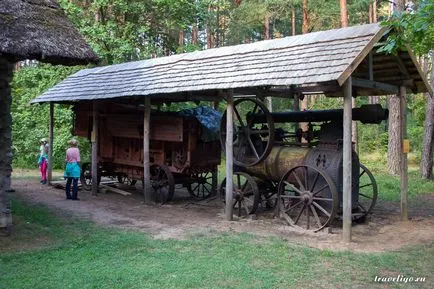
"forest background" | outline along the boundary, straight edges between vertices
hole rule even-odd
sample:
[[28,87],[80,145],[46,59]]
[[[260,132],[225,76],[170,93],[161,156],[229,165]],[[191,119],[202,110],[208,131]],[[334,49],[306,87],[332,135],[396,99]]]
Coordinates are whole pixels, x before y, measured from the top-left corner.
[[[101,65],[120,63],[224,46],[282,37],[341,27],[341,1],[337,0],[114,0],[59,0],[61,5],[70,19],[101,58]],[[37,156],[39,152],[39,139],[48,136],[49,110],[48,105],[29,105],[30,101],[71,74],[86,67],[53,66],[36,62],[26,61],[17,64],[13,84],[13,139],[14,167],[28,168],[37,167]],[[433,83],[432,71],[434,34],[434,4],[432,0],[409,1],[396,1],[407,4],[407,13],[401,13],[391,1],[374,0],[347,0],[348,24],[353,25],[385,21],[400,33],[393,34],[383,48],[391,53],[404,43],[410,43],[418,56],[424,72]],[[428,95],[419,94],[408,97],[408,132],[412,148],[409,158],[410,164],[419,165],[424,150],[428,145],[429,173],[424,177],[432,177],[432,135],[434,103]],[[388,123],[384,122],[380,125],[359,125],[359,150],[362,157],[368,155],[381,165],[387,166],[388,134]],[[64,164],[64,153],[68,141],[72,136],[73,113],[68,105],[55,105],[55,131],[53,157],[53,168],[62,168]],[[307,109],[343,108],[342,100],[317,96],[308,98]],[[388,107],[388,96],[357,98],[357,106],[366,103],[380,103],[384,107]],[[290,110],[292,106],[291,100],[273,99],[272,106],[275,111]],[[83,160],[89,160],[89,142],[81,139],[80,144]],[[179,109],[196,105],[191,102],[167,109]],[[425,145],[427,130],[431,132],[430,141]]]

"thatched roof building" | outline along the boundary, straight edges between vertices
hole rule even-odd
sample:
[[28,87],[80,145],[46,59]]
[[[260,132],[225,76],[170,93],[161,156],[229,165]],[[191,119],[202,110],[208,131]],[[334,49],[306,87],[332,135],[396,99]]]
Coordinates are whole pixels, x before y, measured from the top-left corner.
[[65,64],[69,65],[80,64],[85,64],[98,61],[98,57],[84,40],[77,30],[68,20],[58,3],[54,0],[0,0],[0,56],[13,61],[28,59],[34,59],[55,64]]
[[36,59],[40,61],[66,65],[85,64],[98,61],[98,57],[91,49],[71,23],[70,23],[58,4],[53,0],[0,0],[0,109],[0,233],[7,232],[12,224],[11,212],[9,208],[5,190],[9,188],[12,157],[11,147],[12,143],[11,124],[11,104],[12,100],[10,83],[13,75],[13,62],[28,59]]

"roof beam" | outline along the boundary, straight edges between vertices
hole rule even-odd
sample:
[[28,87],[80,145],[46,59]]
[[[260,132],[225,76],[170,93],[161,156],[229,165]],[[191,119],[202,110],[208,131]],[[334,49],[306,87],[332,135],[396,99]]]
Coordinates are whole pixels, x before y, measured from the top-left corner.
[[374,76],[373,59],[373,55],[372,50],[371,50],[368,55],[368,66],[369,80],[373,81],[374,80]]
[[254,88],[248,88],[250,87],[242,88],[238,88],[234,89],[234,94],[255,95],[265,97],[270,96],[275,97],[279,97],[294,98],[295,95],[300,95],[323,94],[328,93],[339,92],[343,89],[336,83],[334,82],[326,83],[308,86],[298,86],[284,87]]
[[343,89],[336,83],[330,83],[326,84],[308,86],[304,86],[285,88],[271,88],[271,91],[276,92],[281,91],[279,92],[283,92],[295,94],[322,94],[328,92],[333,92],[340,91]]
[[389,84],[375,81],[357,78],[352,78],[352,82],[353,86],[360,87],[375,89],[384,91],[389,93],[396,94],[399,92],[399,88],[396,86]]
[[408,46],[407,49],[408,54],[412,60],[419,74],[422,79],[422,81],[425,86],[426,90],[431,96],[432,97],[434,97],[434,93],[433,89],[427,79],[425,75],[420,66],[416,57],[413,53],[411,49]]
[[407,69],[405,64],[399,55],[396,55],[395,58],[397,62],[399,69],[403,75],[404,75],[406,79],[410,79],[411,77],[409,71]]

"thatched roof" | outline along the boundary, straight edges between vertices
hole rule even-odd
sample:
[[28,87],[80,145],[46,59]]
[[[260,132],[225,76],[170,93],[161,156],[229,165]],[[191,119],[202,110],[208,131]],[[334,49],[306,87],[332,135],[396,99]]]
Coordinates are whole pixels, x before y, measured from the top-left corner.
[[[396,57],[376,53],[375,45],[384,35],[386,29],[377,24],[371,24],[319,32],[279,39],[262,41],[256,43],[225,47],[153,59],[81,70],[47,91],[32,102],[54,102],[104,99],[137,96],[161,97],[167,99],[182,99],[182,94],[201,93],[206,97],[206,91],[226,89],[235,89],[258,87],[284,87],[323,83],[332,84],[342,93],[340,86],[353,74],[366,79],[369,73],[367,57],[371,50],[374,55],[374,80],[380,79],[391,85],[400,85],[403,79],[412,79],[414,92],[427,91],[426,81],[411,54],[402,51],[400,65],[404,67],[407,75],[403,75],[398,66]],[[359,95],[381,95],[379,91],[372,89]]]
[[0,55],[14,61],[29,59],[35,59],[56,64],[85,64],[98,61],[98,57],[84,40],[77,30],[69,21],[57,2],[54,0],[0,0]]

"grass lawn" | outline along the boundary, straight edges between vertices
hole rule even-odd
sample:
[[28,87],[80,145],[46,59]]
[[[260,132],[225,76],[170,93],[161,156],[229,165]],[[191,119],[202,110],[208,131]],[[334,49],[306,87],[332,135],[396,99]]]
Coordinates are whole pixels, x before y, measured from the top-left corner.
[[[361,162],[364,163],[373,174],[376,180],[378,187],[379,199],[391,201],[400,201],[400,176],[391,176],[387,174],[387,156],[373,153],[373,154],[361,156]],[[434,193],[434,180],[425,180],[420,177],[419,166],[418,162],[413,161],[409,163],[408,174],[408,196],[410,200],[422,194]]]
[[[84,220],[62,215],[46,208],[29,205],[20,200],[14,200],[14,236],[10,238],[0,237],[0,289],[29,288],[84,288],[267,288],[373,288],[377,287],[390,288],[433,288],[434,243],[395,252],[368,254],[319,250],[293,244],[281,239],[258,237],[246,234],[226,233],[217,233],[209,235],[195,235],[186,240],[156,240],[144,233],[99,227]],[[375,275],[392,277],[400,275],[426,278],[425,283],[398,283],[378,284],[373,281]]]

